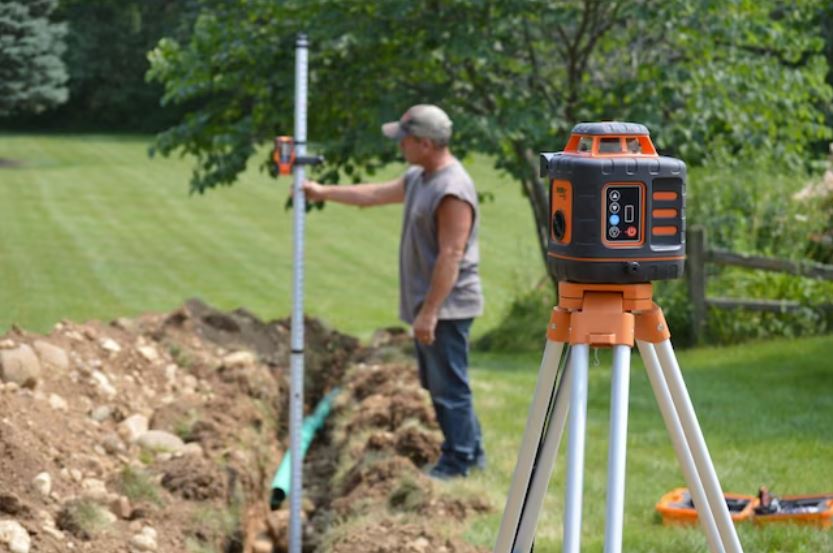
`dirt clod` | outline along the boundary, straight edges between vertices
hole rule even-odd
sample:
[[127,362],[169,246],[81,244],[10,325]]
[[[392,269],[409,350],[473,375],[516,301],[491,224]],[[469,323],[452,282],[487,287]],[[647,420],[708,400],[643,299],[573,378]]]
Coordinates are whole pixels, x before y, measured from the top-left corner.
[[198,501],[216,498],[226,497],[226,479],[218,467],[205,460],[191,456],[182,456],[171,460],[163,464],[160,468],[163,475],[161,481],[162,486],[171,492],[185,499]]

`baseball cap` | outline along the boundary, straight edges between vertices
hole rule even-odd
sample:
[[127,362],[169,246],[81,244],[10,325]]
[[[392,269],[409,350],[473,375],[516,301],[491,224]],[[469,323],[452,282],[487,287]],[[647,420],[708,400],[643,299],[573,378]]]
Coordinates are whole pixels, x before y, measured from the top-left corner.
[[452,122],[446,113],[436,105],[426,104],[419,104],[413,106],[406,111],[399,120],[386,123],[382,125],[382,133],[390,139],[399,140],[409,135],[429,139],[439,144],[444,145],[448,144],[452,133]]

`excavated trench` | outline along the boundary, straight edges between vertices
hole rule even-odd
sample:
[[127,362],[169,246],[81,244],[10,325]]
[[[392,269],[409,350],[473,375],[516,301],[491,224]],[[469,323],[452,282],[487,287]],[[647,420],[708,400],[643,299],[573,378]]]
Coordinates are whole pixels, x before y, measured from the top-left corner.
[[[244,310],[222,312],[193,299],[173,313],[148,315],[108,323],[61,323],[46,337],[15,330],[0,340],[0,358],[29,348],[44,366],[34,381],[0,386],[0,519],[11,517],[29,533],[33,551],[51,553],[76,548],[89,551],[271,553],[287,551],[288,500],[276,512],[268,509],[272,478],[288,443],[289,320],[263,322]],[[308,413],[329,390],[339,387],[330,417],[313,442],[304,464],[304,552],[479,552],[460,538],[469,516],[493,508],[478,497],[452,497],[420,470],[437,456],[441,439],[427,395],[419,386],[409,352],[410,341],[400,329],[377,331],[370,346],[362,347],[356,339],[325,327],[319,320],[305,320],[305,408]],[[164,435],[181,440],[172,447],[149,446],[146,437]],[[46,472],[53,482],[50,492],[36,491],[31,483]],[[145,436],[132,435],[134,421],[145,417]],[[53,354],[60,349],[66,360],[56,364]],[[155,549],[141,549],[143,541],[152,541]]]

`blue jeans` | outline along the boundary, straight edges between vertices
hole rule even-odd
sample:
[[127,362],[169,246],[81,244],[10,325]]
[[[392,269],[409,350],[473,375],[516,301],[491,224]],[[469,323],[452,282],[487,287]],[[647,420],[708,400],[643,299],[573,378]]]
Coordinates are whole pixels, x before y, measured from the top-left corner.
[[465,472],[475,464],[478,456],[482,454],[480,424],[475,414],[468,377],[468,336],[473,319],[461,319],[457,320],[439,320],[435,332],[435,341],[431,346],[415,342],[421,384],[430,394],[438,422],[444,436],[440,464],[452,464],[454,468]]

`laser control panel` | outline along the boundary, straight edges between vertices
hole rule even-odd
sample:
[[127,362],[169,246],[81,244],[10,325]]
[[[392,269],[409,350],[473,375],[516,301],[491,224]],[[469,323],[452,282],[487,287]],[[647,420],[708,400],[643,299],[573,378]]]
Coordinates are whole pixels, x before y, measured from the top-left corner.
[[643,194],[644,186],[638,183],[632,184],[611,184],[606,186],[604,190],[604,204],[605,208],[604,215],[604,242],[611,246],[620,246],[637,245],[643,243]]

